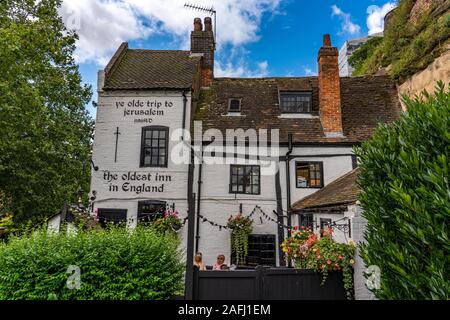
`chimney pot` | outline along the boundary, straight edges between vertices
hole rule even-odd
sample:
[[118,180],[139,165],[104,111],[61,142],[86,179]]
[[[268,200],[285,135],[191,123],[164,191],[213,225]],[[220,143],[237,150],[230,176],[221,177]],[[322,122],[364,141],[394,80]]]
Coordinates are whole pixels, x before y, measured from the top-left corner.
[[205,31],[212,31],[212,19],[209,17],[205,17],[204,19]]
[[331,47],[331,41],[330,34],[325,34],[323,37],[323,46],[326,47]]
[[194,21],[194,31],[202,31],[202,20],[199,18],[195,18]]

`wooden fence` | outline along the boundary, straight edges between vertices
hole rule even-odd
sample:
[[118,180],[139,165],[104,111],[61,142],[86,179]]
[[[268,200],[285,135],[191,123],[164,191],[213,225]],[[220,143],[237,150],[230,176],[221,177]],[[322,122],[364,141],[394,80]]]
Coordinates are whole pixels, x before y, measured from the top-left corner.
[[194,276],[194,300],[339,300],[346,299],[346,293],[343,284],[343,280],[342,273],[333,272],[329,274],[326,281],[322,286],[322,274],[316,272],[312,270],[305,270],[289,268],[280,268],[258,267],[252,270],[216,271],[199,271],[195,267]]

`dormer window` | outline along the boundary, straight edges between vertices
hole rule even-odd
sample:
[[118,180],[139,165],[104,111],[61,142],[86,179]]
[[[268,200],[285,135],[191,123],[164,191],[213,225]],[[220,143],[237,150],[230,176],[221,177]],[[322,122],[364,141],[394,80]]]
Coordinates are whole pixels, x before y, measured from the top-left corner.
[[312,105],[312,92],[280,92],[280,109],[281,113],[291,113],[295,114],[300,113],[311,113]]
[[230,98],[228,104],[228,112],[233,113],[237,113],[241,111],[241,99],[235,98]]

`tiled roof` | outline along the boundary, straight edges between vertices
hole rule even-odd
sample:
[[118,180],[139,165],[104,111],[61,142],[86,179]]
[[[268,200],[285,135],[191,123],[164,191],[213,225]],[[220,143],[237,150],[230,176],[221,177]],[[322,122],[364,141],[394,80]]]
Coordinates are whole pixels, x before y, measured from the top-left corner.
[[357,168],[341,177],[309,196],[297,202],[292,205],[292,210],[296,211],[321,208],[325,207],[330,208],[328,207],[339,206],[345,204],[355,203],[360,192],[360,189],[356,182],[357,174],[358,176],[359,169]]
[[[314,143],[327,142],[359,142],[367,139],[373,132],[379,122],[391,122],[399,116],[401,110],[395,85],[388,77],[379,76],[375,77],[365,77],[341,78],[341,91],[344,138],[325,138],[319,117],[318,84],[318,77],[288,78],[215,78],[211,88],[202,90],[199,103],[194,118],[203,122],[203,129],[217,128],[223,132],[227,129],[237,128],[248,129],[280,129],[280,142],[286,142],[288,133],[292,132],[294,142],[310,142]],[[281,118],[279,107],[279,91],[312,91],[312,118]],[[228,98],[241,98],[241,117],[227,116]]]
[[198,71],[201,57],[197,56],[190,56],[190,51],[170,50],[155,50],[125,49],[124,53],[111,68],[111,72],[106,76],[104,90],[137,89],[184,89],[192,87],[195,75]]

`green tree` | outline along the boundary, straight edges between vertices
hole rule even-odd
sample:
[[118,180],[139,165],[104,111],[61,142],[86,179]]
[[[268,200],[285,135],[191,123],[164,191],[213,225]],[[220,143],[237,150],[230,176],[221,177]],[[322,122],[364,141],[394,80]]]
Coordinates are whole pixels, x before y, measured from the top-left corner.
[[362,190],[360,197],[361,204],[368,222],[365,238],[367,243],[362,249],[362,256],[366,264],[379,266],[381,273],[381,289],[373,291],[379,299],[450,299],[450,188],[449,184],[450,144],[450,85],[447,90],[441,81],[434,96],[424,92],[424,96],[413,99],[405,98],[407,110],[394,124],[380,126],[372,138],[356,150],[361,163],[361,172],[358,179]]
[[56,213],[65,200],[73,201],[78,188],[88,189],[90,144],[93,123],[86,111],[85,106],[90,100],[92,94],[90,86],[82,85],[78,68],[72,56],[75,49],[76,33],[66,29],[57,11],[62,2],[58,0],[3,0],[0,4],[0,187],[1,212],[13,213],[15,223],[22,223],[26,221],[38,221],[47,216]]

